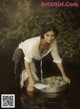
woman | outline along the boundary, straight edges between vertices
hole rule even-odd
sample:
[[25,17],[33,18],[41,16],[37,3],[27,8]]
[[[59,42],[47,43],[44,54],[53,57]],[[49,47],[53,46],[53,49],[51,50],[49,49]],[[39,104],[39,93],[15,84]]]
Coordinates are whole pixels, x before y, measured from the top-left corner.
[[69,79],[64,71],[64,69],[62,63],[62,59],[60,57],[58,52],[56,39],[58,32],[55,27],[51,25],[48,25],[44,27],[43,26],[42,31],[40,36],[28,39],[23,42],[20,43],[18,47],[18,49],[22,51],[24,55],[24,65],[25,65],[24,69],[21,74],[21,80],[20,78],[21,88],[24,84],[24,80],[25,82],[27,78],[28,82],[27,91],[34,91],[35,83],[35,81],[36,83],[39,79],[36,74],[35,72],[37,72],[35,66],[35,61],[33,60],[40,60],[44,57],[49,53],[51,52],[51,54],[53,58],[53,63],[54,61],[57,65],[62,75],[64,80],[69,83],[70,83],[70,79]]

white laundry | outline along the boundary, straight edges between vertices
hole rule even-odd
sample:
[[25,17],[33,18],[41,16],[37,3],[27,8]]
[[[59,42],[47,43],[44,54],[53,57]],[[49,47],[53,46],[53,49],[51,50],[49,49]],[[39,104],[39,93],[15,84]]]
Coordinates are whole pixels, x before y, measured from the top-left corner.
[[40,90],[46,88],[50,88],[50,85],[45,85],[40,83],[36,83],[35,86],[35,88]]

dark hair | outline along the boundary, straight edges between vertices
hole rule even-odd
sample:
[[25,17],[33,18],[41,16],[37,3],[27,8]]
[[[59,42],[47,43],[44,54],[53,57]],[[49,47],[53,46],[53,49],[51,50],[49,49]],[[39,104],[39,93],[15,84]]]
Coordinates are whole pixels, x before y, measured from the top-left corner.
[[42,26],[41,34],[41,38],[44,38],[44,34],[50,31],[53,31],[55,33],[55,37],[57,37],[58,33],[59,33],[57,29],[52,25],[44,25],[46,26]]

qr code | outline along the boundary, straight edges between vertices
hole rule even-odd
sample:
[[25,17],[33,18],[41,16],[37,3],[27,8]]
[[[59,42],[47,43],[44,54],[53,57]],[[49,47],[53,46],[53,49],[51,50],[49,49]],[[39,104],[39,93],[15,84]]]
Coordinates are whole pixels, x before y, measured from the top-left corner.
[[13,94],[2,94],[1,97],[1,108],[15,108],[15,95]]

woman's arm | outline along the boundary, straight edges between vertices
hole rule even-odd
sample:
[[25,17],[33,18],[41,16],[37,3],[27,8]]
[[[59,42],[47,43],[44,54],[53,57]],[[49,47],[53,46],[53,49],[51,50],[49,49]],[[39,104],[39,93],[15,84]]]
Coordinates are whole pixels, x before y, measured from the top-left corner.
[[28,76],[28,80],[29,84],[28,83],[27,91],[34,91],[34,88],[35,84],[33,76],[31,70],[30,65],[31,64],[25,61],[24,64],[25,62],[25,68],[27,72]]
[[58,48],[56,40],[55,40],[52,47],[51,54],[53,58],[53,63],[54,61],[57,65],[62,75],[64,80],[69,83],[71,82],[69,78],[67,76],[65,72],[62,64],[62,60],[59,55]]
[[62,63],[56,63],[62,75],[64,80],[70,84],[71,81],[70,80],[67,76],[64,70]]

